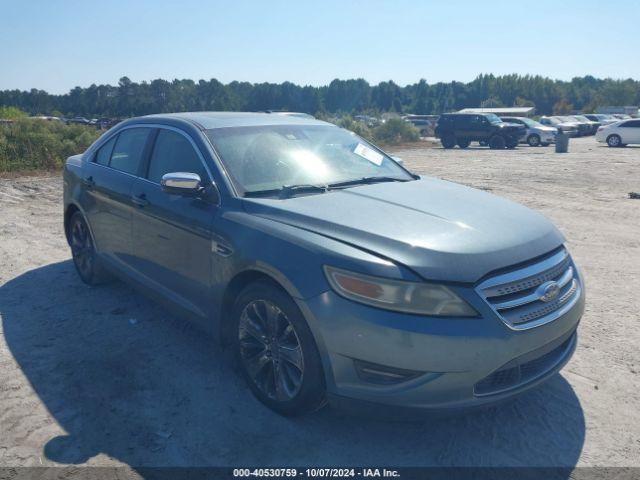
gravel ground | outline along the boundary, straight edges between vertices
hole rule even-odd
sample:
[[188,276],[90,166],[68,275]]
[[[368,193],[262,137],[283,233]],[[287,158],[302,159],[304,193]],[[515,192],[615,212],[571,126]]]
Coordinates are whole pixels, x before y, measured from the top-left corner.
[[548,383],[510,403],[472,414],[407,423],[346,416],[328,408],[305,418],[283,419],[258,404],[230,369],[225,353],[214,342],[120,282],[94,289],[83,285],[75,275],[62,231],[60,177],[0,178],[0,467],[70,464],[148,466],[286,465],[505,466],[640,466],[640,327],[637,313],[640,309],[640,201],[629,199],[628,192],[640,192],[640,148],[609,149],[588,138],[572,140],[569,154],[556,155],[551,148],[521,147],[512,152],[476,148],[450,150],[417,145],[395,151],[412,170],[485,189],[541,211],[559,226],[586,278],[588,299],[576,354],[568,366]]

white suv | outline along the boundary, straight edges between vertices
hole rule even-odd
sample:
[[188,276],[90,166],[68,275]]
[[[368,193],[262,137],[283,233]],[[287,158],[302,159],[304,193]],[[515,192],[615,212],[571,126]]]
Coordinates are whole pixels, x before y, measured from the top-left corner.
[[529,118],[523,117],[508,117],[504,116],[500,117],[502,121],[510,123],[517,123],[526,127],[526,135],[521,138],[520,143],[526,143],[533,147],[538,146],[547,146],[552,143],[555,143],[555,138],[559,129],[553,127],[544,125]]

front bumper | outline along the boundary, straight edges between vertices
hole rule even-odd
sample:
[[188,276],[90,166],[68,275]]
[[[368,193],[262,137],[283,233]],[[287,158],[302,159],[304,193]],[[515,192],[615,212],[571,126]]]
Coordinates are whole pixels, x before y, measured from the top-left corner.
[[540,135],[541,139],[541,143],[555,143],[556,139],[557,132],[542,132]]
[[[357,404],[404,410],[456,410],[483,406],[502,401],[537,385],[559,371],[570,358],[575,347],[577,326],[584,310],[584,289],[581,289],[580,297],[570,310],[556,320],[542,326],[523,331],[510,330],[483,300],[468,289],[457,290],[481,315],[476,318],[430,318],[381,310],[356,303],[343,298],[331,291],[300,303],[318,344],[324,366],[329,399],[338,405]],[[356,367],[357,360],[394,369],[419,372],[419,374],[399,383],[388,385],[376,384],[363,380]],[[523,380],[483,390],[477,386],[491,380],[492,375],[499,380],[506,376],[499,372],[521,365],[537,365],[545,355],[548,361]]]

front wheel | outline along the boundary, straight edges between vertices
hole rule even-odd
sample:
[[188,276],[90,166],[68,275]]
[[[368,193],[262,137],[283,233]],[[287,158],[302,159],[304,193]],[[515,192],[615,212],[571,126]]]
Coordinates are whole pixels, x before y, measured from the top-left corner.
[[608,137],[606,141],[609,147],[618,147],[622,146],[622,141],[620,136],[616,134],[613,134]]
[[489,139],[489,148],[492,149],[504,149],[506,144],[504,137],[500,135],[495,135]]
[[87,224],[82,214],[78,211],[73,214],[70,220],[68,235],[74,265],[82,281],[89,285],[97,285],[104,282],[109,279],[109,275],[102,267],[96,253],[92,237]]
[[527,139],[527,141],[528,145],[532,147],[536,147],[541,145],[540,136],[536,134],[531,134]]
[[517,138],[508,138],[505,143],[507,149],[515,149],[519,143]]
[[280,414],[290,416],[312,412],[323,406],[325,401],[325,389],[324,376],[320,358],[313,336],[301,312],[293,300],[279,287],[268,281],[258,281],[247,286],[236,299],[233,311],[233,317],[235,324],[234,349],[241,371],[254,395],[265,405]]

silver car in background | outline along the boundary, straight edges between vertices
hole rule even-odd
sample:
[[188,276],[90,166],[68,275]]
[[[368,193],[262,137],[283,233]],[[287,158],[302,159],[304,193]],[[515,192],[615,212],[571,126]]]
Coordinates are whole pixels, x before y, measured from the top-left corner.
[[520,141],[520,143],[526,143],[532,147],[539,146],[547,146],[555,141],[558,130],[556,127],[546,126],[536,121],[526,117],[513,117],[501,116],[501,121],[523,125],[527,128],[526,134]]
[[553,116],[544,116],[539,119],[539,123],[545,126],[553,127],[557,129],[563,133],[572,137],[579,136],[579,131],[578,124],[574,121],[568,121],[561,118],[563,117]]

